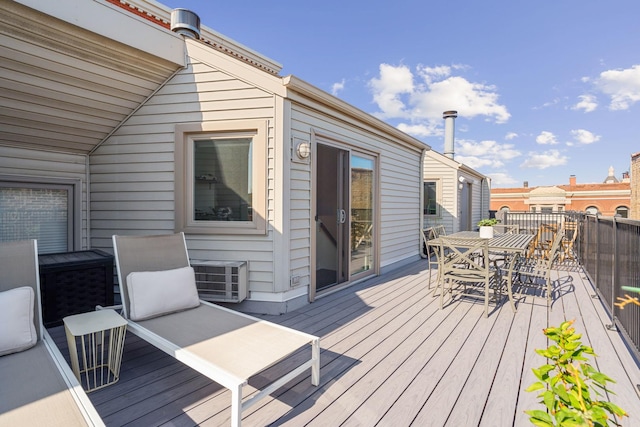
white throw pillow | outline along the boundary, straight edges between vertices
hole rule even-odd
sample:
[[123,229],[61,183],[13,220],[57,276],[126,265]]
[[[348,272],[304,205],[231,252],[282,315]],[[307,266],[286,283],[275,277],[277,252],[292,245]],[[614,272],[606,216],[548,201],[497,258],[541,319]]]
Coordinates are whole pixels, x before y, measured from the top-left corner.
[[33,288],[26,286],[8,290],[0,293],[0,356],[22,351],[32,347],[37,343],[37,335],[34,323],[34,307],[35,301]]
[[195,274],[192,267],[183,267],[178,269],[148,272],[132,272],[127,277],[127,282],[129,302],[129,319],[134,320],[142,320],[196,307],[200,304],[195,279]]

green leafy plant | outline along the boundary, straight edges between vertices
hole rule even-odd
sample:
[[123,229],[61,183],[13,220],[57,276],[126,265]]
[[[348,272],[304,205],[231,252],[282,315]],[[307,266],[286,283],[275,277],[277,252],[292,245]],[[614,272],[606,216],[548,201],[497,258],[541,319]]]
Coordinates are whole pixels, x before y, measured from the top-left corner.
[[532,370],[538,380],[527,388],[528,392],[541,391],[538,396],[547,410],[526,410],[532,424],[543,427],[562,426],[570,427],[579,426],[600,427],[609,426],[609,414],[613,415],[611,422],[615,425],[619,425],[615,420],[615,416],[627,416],[626,412],[615,404],[605,400],[597,400],[604,397],[604,393],[613,393],[607,388],[607,384],[616,382],[597,370],[588,363],[587,355],[596,356],[592,348],[581,344],[581,335],[575,332],[572,321],[565,321],[558,327],[551,327],[544,330],[544,334],[554,343],[546,349],[536,349],[537,353],[546,358],[548,363]]
[[497,224],[498,224],[499,221],[497,219],[493,218],[489,219],[481,219],[478,223],[477,225],[480,226],[493,226]]

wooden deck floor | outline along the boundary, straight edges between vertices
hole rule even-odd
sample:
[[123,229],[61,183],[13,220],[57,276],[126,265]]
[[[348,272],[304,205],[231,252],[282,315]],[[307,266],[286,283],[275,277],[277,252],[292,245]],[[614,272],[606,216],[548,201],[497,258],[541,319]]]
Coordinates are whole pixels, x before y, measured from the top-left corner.
[[[524,410],[539,407],[534,394],[522,391],[535,380],[530,370],[545,362],[533,349],[547,347],[542,328],[558,325],[563,319],[573,319],[586,344],[592,345],[599,356],[596,360],[597,368],[618,381],[611,388],[618,394],[610,398],[631,413],[622,425],[640,425],[640,401],[637,386],[640,382],[640,370],[617,333],[604,328],[609,321],[599,301],[591,297],[592,287],[580,271],[559,271],[558,297],[549,313],[543,298],[520,300],[515,314],[504,303],[484,319],[482,302],[459,300],[440,310],[438,301],[426,287],[427,263],[422,261],[407,268],[356,285],[325,297],[299,310],[268,319],[321,337],[321,383],[318,388],[311,385],[308,375],[300,377],[244,413],[243,425],[248,426],[494,426],[529,425]],[[89,395],[107,425],[226,426],[230,421],[230,392],[132,335],[127,336],[120,382]],[[249,387],[259,385],[288,364],[286,360],[251,380]],[[52,331],[64,354],[68,354],[60,326]]]

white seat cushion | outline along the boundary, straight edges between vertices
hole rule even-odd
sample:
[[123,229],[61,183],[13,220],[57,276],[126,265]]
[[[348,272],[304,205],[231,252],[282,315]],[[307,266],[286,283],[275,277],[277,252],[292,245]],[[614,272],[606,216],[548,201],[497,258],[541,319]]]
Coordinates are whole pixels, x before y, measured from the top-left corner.
[[128,315],[131,320],[142,320],[160,316],[166,314],[196,307],[200,304],[195,279],[195,274],[192,267],[185,267],[177,269],[148,272],[133,272],[128,275],[126,280],[129,303]]
[[8,290],[0,293],[0,356],[18,352],[31,348],[37,343],[37,335],[34,323],[34,307],[35,301],[33,288],[26,286]]

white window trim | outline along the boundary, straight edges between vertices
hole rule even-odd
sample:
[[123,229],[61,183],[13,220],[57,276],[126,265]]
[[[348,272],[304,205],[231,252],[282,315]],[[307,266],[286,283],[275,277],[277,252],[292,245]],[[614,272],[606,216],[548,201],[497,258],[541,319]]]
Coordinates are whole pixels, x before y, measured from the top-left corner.
[[[175,230],[191,234],[266,234],[267,200],[267,121],[255,120],[211,122],[188,124],[180,124],[175,126]],[[196,221],[193,216],[193,187],[194,183],[193,170],[192,141],[197,138],[217,135],[222,136],[253,137],[252,160],[252,205],[253,221]]]

